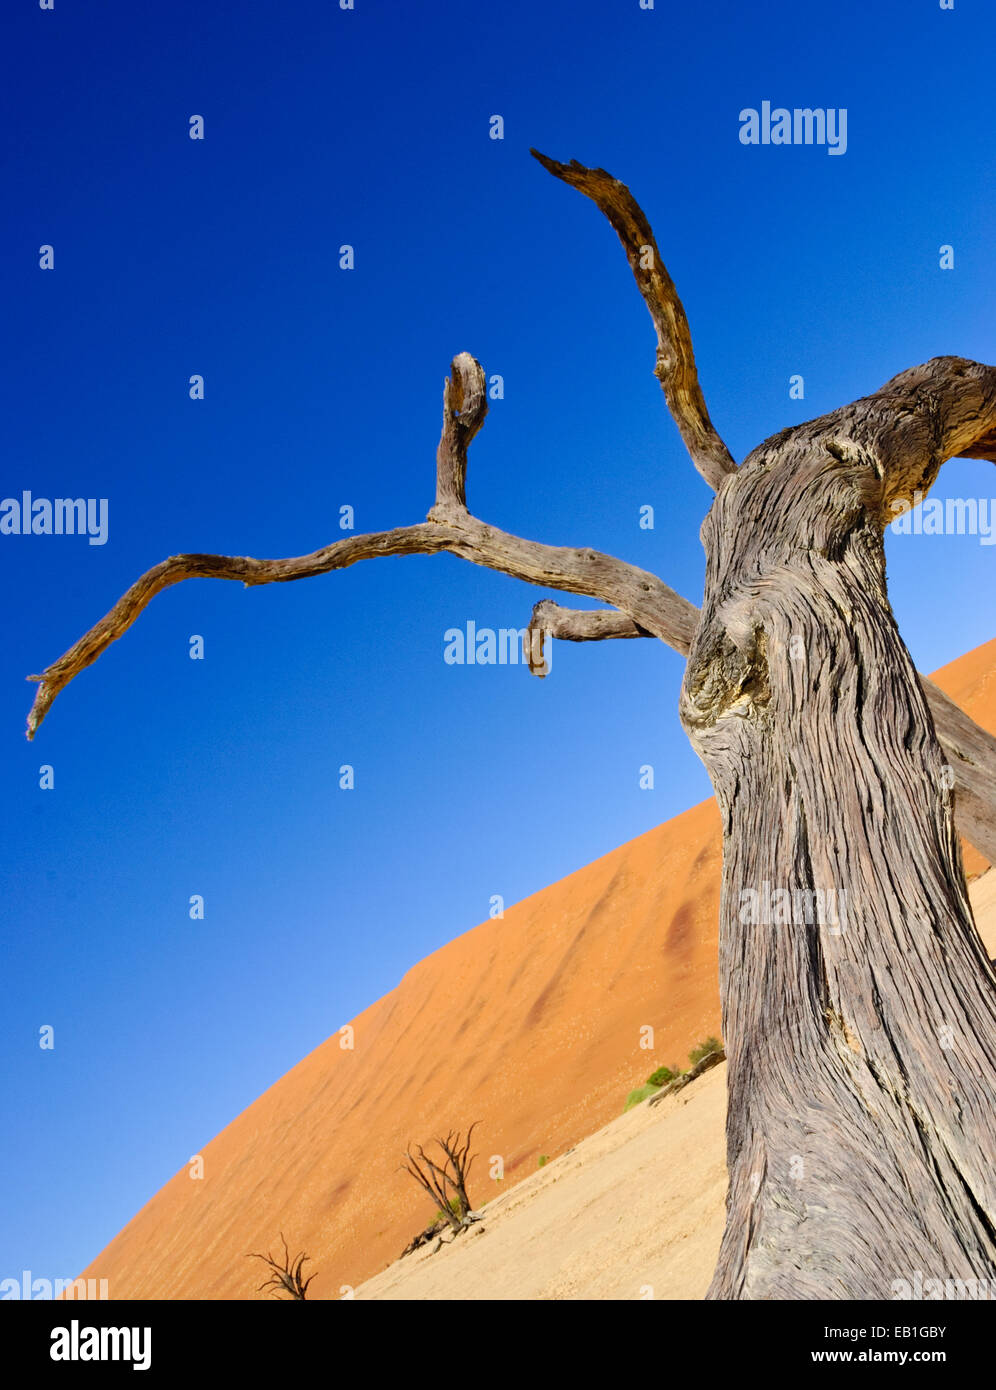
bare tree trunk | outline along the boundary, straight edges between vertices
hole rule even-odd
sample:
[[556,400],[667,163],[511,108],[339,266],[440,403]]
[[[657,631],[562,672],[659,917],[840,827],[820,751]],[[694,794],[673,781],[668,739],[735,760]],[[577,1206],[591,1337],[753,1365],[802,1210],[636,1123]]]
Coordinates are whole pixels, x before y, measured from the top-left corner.
[[897,458],[911,462],[908,439],[895,455],[882,444],[873,399],[763,444],[720,491],[702,532],[708,558],[705,600],[682,691],[682,722],[710,772],[725,824],[720,959],[723,1030],[729,1062],[729,1218],[710,1298],[891,1298],[895,1280],[996,1278],[996,989],[968,904],[945,764],[924,694],[887,602],[882,534]]

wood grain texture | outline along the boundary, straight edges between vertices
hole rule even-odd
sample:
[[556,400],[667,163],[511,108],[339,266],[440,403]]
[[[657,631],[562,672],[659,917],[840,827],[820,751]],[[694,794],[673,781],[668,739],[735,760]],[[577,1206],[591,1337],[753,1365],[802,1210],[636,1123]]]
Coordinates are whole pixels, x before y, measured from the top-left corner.
[[[883,532],[892,499],[929,486],[945,457],[968,450],[994,423],[996,369],[944,357],[895,378],[879,393],[764,442],[721,489],[702,530],[707,560],[705,598],[681,693],[681,719],[711,775],[725,825],[719,973],[729,1074],[728,1156],[730,1187],[726,1232],[710,1298],[890,1298],[893,1280],[923,1277],[996,1278],[996,983],[968,906],[948,776],[924,692],[896,628],[886,592]],[[757,899],[774,892],[834,894],[836,910],[789,922],[757,910]]]

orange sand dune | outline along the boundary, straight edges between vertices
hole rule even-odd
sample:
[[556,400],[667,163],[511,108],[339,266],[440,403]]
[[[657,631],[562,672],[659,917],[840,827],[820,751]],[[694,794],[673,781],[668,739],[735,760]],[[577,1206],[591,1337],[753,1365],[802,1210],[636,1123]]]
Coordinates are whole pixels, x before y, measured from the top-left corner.
[[[969,652],[935,672],[932,679],[974,719],[990,733],[996,734],[996,638]],[[962,841],[966,877],[971,880],[984,871],[988,862],[975,848]]]
[[[384,1268],[433,1214],[429,1201],[397,1167],[407,1142],[480,1119],[470,1194],[478,1206],[535,1172],[539,1155],[556,1156],[618,1115],[627,1092],[661,1064],[682,1063],[691,1045],[720,1028],[715,964],[721,853],[718,810],[710,800],[659,826],[453,941],[412,968],[396,988],[354,1020],[355,1047],[344,1051],[337,1033],[292,1069],[203,1149],[204,1177],[192,1180],[186,1167],[161,1189],[84,1272],[87,1278],[107,1278],[112,1299],[260,1298],[261,1269],[243,1253],[276,1246],[281,1229],[294,1249],[306,1249],[318,1271],[308,1297],[332,1299]],[[996,639],[944,668],[934,678],[981,723],[996,733]],[[490,1155],[503,1156],[505,1177],[500,1186],[487,1175]],[[641,1028],[654,1028],[654,1050],[641,1049]],[[974,851],[965,860],[970,875],[985,863]]]

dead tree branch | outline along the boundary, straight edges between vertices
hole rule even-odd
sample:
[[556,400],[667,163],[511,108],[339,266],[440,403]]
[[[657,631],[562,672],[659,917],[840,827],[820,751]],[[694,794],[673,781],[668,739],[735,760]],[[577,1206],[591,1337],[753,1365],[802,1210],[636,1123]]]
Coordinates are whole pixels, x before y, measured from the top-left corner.
[[648,1097],[647,1104],[653,1106],[660,1103],[666,1096],[671,1095],[680,1090],[695,1080],[705,1072],[725,1061],[726,1053],[723,1047],[719,1046],[706,1054],[686,1072],[680,1074],[656,1093]]
[[450,377],[444,382],[444,413],[442,431],[437,453],[437,481],[435,505],[429,515],[431,519],[445,520],[452,514],[461,515],[467,512],[466,493],[467,450],[483,423],[487,412],[486,385],[483,370],[469,353],[460,353],[453,359]]
[[205,554],[181,554],[160,562],[135,582],[101,620],[41,674],[27,678],[40,684],[28,719],[27,736],[33,738],[60,691],[128,630],[151,600],[164,589],[189,578],[216,578],[241,581],[246,587],[313,577],[345,568],[364,559],[445,552],[536,585],[597,598],[625,611],[670,646],[686,643],[692,605],[649,572],[595,550],[548,546],[498,530],[470,515],[465,506],[466,447],[483,422],[486,407],[483,369],[468,353],[455,357],[446,390],[446,413],[437,458],[437,498],[425,522],[392,530],[344,538],[305,556],[273,560]]
[[284,1248],[284,1255],[282,1263],[275,1259],[269,1252],[265,1255],[254,1253],[249,1254],[246,1258],[255,1258],[264,1262],[271,1270],[271,1276],[259,1287],[259,1291],[272,1288],[274,1297],[280,1298],[282,1293],[286,1293],[291,1300],[305,1301],[307,1290],[315,1275],[311,1274],[305,1281],[302,1277],[303,1263],[310,1258],[303,1252],[290,1259],[288,1246],[281,1231],[280,1235]]
[[597,205],[618,235],[656,330],[658,343],[655,373],[659,380],[669,408],[697,471],[716,492],[726,477],[738,468],[728,449],[712,423],[699,382],[688,321],[681,301],[663,262],[650,223],[627,187],[603,169],[591,169],[574,160],[569,164],[560,163],[533,149],[530,153],[554,176],[580,191]]
[[401,1166],[401,1170],[407,1172],[423,1189],[437,1208],[438,1214],[444,1218],[454,1231],[460,1229],[460,1221],[450,1204],[449,1179],[426,1156],[423,1148],[419,1146],[417,1158],[412,1152],[410,1143],[406,1151],[406,1160]]
[[[613,609],[585,610],[566,608],[550,600],[541,600],[534,606],[527,630],[526,653],[529,668],[533,675],[543,677],[549,672],[544,656],[544,636],[577,642],[597,641],[616,638],[653,637],[653,633],[637,624],[626,614]],[[688,616],[689,646],[697,617]],[[697,612],[688,604],[692,614]]]

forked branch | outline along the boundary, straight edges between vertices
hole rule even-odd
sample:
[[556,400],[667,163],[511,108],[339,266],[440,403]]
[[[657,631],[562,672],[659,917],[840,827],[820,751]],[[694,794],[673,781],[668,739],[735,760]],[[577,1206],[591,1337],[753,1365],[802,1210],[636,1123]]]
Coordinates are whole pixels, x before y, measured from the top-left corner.
[[59,692],[132,625],[149,602],[164,589],[189,578],[217,578],[241,581],[246,587],[318,576],[370,558],[445,552],[536,585],[599,599],[626,611],[662,641],[685,650],[693,606],[651,573],[593,549],[556,547],[527,540],[487,525],[467,512],[465,494],[467,447],[482,424],[486,410],[483,370],[475,359],[464,352],[455,357],[445,391],[444,423],[437,455],[437,497],[426,521],[407,527],[344,538],[307,555],[282,560],[205,554],[184,554],[171,557],[147,571],[94,627],[42,673],[27,678],[40,684],[28,719],[27,736],[33,738]]

